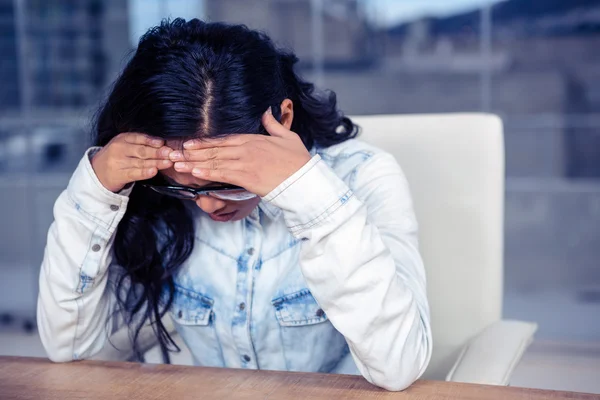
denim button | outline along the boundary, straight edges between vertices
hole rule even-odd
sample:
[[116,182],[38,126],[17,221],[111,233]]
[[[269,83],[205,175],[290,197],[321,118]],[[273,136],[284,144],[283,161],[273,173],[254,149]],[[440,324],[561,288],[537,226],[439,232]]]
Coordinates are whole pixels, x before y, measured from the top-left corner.
[[119,206],[117,205],[111,205],[110,208],[112,211],[117,211],[119,210]]
[[93,250],[91,251],[98,252],[101,248],[102,247],[98,244],[94,244],[91,249]]
[[177,314],[178,318],[182,318],[183,312],[182,314],[182,310],[179,310]]
[[246,362],[250,362],[251,361],[251,357],[248,355],[244,355],[243,358]]
[[239,304],[239,308],[240,310],[244,310],[246,306],[244,302],[243,302]]
[[316,312],[316,316],[318,317],[322,317],[324,315],[324,311],[322,309],[318,309]]
[[253,255],[255,250],[253,249],[255,248],[249,248],[247,251],[247,253],[251,256]]

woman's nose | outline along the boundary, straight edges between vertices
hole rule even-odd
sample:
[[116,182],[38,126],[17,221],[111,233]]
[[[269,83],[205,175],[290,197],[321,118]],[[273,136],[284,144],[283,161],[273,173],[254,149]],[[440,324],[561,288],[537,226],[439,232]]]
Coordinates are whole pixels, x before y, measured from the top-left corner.
[[225,201],[212,197],[205,195],[199,195],[196,201],[197,206],[202,209],[205,213],[211,214],[222,209],[226,207],[227,203]]

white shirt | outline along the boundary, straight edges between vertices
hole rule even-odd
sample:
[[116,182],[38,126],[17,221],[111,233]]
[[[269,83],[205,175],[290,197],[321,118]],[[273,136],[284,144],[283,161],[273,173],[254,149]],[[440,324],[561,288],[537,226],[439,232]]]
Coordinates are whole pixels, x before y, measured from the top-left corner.
[[[423,373],[431,357],[432,339],[424,268],[418,250],[417,225],[407,182],[393,156],[358,140],[349,140],[341,144],[312,151],[313,157],[307,164],[266,196],[248,218],[238,222],[221,223],[213,221],[194,205],[196,226],[194,250],[175,276],[176,290],[170,314],[197,365],[239,368],[346,373],[361,373],[369,382],[390,390],[403,390]],[[38,306],[38,324],[42,342],[51,360],[66,361],[91,357],[105,346],[114,324],[107,323],[115,306],[115,295],[109,282],[115,270],[111,249],[118,225],[126,210],[131,189],[115,194],[104,188],[96,177],[86,154],[75,171],[66,189],[57,200],[41,270]]]

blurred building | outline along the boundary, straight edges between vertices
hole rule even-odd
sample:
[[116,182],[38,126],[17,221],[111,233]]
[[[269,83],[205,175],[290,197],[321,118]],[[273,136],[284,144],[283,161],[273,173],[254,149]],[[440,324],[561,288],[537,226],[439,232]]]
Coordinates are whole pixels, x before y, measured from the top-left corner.
[[17,35],[14,0],[0,0],[0,55],[0,76],[2,80],[0,87],[0,110],[8,108],[17,108],[20,102],[18,63],[17,44],[16,39]]
[[[300,59],[301,66],[311,66],[314,49],[312,32],[315,28],[312,23],[314,2],[307,0],[204,0],[204,16],[209,21],[225,21],[229,23],[242,23],[252,28],[265,31],[281,46],[291,48]],[[372,32],[367,21],[363,3],[356,0],[332,0],[326,2],[319,16],[323,24],[323,66],[329,69],[345,69],[360,68],[371,64],[374,60],[375,55]]]
[[124,64],[130,48],[129,35],[128,0],[0,0],[0,50],[2,54],[0,69],[2,81],[0,97],[0,172],[36,172],[69,171],[75,166],[81,152],[89,143],[88,122],[106,91]]
[[[396,109],[388,112],[407,112],[456,111],[479,108],[481,100],[481,74],[487,71],[490,83],[490,111],[503,115],[507,128],[506,140],[508,176],[565,177],[600,178],[600,136],[595,132],[600,123],[600,9],[600,0],[549,1],[510,0],[493,5],[491,12],[493,31],[490,53],[483,55],[481,44],[481,12],[477,10],[441,18],[427,18],[393,27],[385,32],[383,64],[387,83],[390,92],[380,91],[379,102],[395,105]],[[395,94],[401,90],[412,95],[400,98]]]
[[32,84],[32,101],[34,106],[55,108],[66,107],[77,108],[88,105],[96,101],[111,73],[129,47],[125,38],[128,30],[127,9],[127,1],[113,0],[26,0],[26,45],[29,68],[27,72]]
[[127,4],[126,0],[23,0],[23,12],[24,34],[19,40],[24,49],[23,55],[24,61],[22,71],[25,75],[29,106],[33,108],[52,109],[80,109],[96,102],[109,79],[113,77],[129,47],[129,43],[126,39],[128,31]]

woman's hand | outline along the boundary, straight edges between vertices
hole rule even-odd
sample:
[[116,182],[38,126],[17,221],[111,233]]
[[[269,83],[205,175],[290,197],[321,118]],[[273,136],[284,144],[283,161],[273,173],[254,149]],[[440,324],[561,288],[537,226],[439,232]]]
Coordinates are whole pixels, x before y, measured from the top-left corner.
[[175,169],[179,172],[189,172],[196,177],[206,180],[231,184],[242,187],[251,192],[263,197],[296,172],[310,160],[311,156],[297,134],[289,130],[278,122],[273,116],[269,109],[262,117],[262,124],[271,136],[252,134],[234,135],[223,138],[207,139],[195,139],[184,143],[185,151],[175,151],[170,155],[170,159],[175,162]]
[[154,177],[160,170],[169,168],[173,165],[168,156],[173,150],[165,145],[164,140],[139,133],[121,133],[113,138],[110,142],[94,155],[91,161],[92,167],[98,179],[106,189],[116,193],[123,189],[125,185],[135,181],[148,179]]

